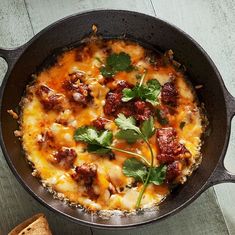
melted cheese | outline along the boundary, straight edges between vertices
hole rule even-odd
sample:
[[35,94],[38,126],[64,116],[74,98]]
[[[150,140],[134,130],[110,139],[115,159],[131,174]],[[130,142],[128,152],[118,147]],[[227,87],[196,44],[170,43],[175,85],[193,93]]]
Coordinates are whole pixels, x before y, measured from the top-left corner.
[[[124,176],[122,172],[122,166],[124,161],[131,156],[115,151],[115,160],[114,160],[84,151],[85,145],[74,141],[73,136],[74,130],[80,126],[89,125],[91,121],[100,116],[104,116],[103,108],[109,88],[102,83],[104,79],[99,71],[100,62],[94,58],[99,57],[103,62],[106,56],[103,50],[94,43],[88,44],[92,52],[91,56],[87,56],[84,51],[80,52],[85,54],[82,61],[76,60],[76,49],[71,50],[66,52],[58,58],[58,62],[52,67],[41,72],[37,77],[34,85],[29,88],[23,101],[21,130],[23,134],[22,138],[23,146],[27,156],[28,160],[32,162],[41,179],[44,184],[70,201],[81,205],[91,210],[124,210],[131,211],[135,209],[135,204],[142,185],[141,183],[134,187],[125,187],[134,182],[132,178]],[[111,40],[106,43],[114,52],[118,53],[123,51],[129,54],[133,64],[141,71],[147,69],[146,81],[155,78],[163,85],[170,80],[170,73],[176,74],[176,82],[179,94],[179,103],[176,114],[168,116],[170,123],[176,130],[180,140],[192,154],[191,158],[191,164],[184,168],[185,175],[181,175],[181,181],[185,181],[184,176],[191,173],[192,166],[197,162],[200,157],[201,135],[203,131],[200,111],[195,100],[195,96],[190,85],[186,82],[182,73],[175,71],[174,67],[170,65],[156,68],[145,60],[145,49],[137,44],[119,40]],[[64,93],[64,106],[62,111],[45,111],[43,108],[37,95],[35,95],[35,91],[40,84],[46,85],[58,93],[63,94],[62,84],[69,74],[78,71],[85,74],[85,83],[88,84],[91,94],[94,98],[92,103],[85,108],[71,104]],[[100,196],[95,200],[89,199],[85,193],[85,187],[78,182],[74,181],[71,176],[73,169],[63,169],[52,163],[53,152],[60,147],[72,147],[78,154],[73,166],[79,166],[84,163],[95,163],[98,167],[98,175],[93,188],[96,193]],[[142,208],[150,207],[161,202],[169,192],[168,186],[164,184],[160,186],[150,185],[146,189],[141,205]],[[150,161],[150,154],[146,146],[140,142],[130,145],[121,140],[114,140],[114,146],[144,154]],[[54,137],[54,147],[50,148],[46,146],[42,148],[39,147],[38,141],[46,131],[51,131]],[[121,72],[115,75],[115,81],[120,80],[125,80],[132,84],[136,84],[136,76],[137,72],[134,70],[131,72]],[[150,140],[155,156],[157,151],[155,136]],[[111,121],[107,125],[110,130],[117,131],[116,125]],[[112,194],[109,191],[110,184],[116,188],[117,192]],[[187,123],[182,130],[179,126],[182,121]],[[60,124],[60,120],[67,120],[67,125]],[[160,127],[160,123],[156,122],[156,127]],[[156,157],[153,164],[158,164]]]

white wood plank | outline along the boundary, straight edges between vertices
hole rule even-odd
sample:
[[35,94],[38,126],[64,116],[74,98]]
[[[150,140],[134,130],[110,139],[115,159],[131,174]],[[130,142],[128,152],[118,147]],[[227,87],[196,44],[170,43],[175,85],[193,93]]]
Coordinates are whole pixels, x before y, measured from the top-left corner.
[[[229,91],[235,96],[235,78],[234,80],[235,68],[234,62],[235,60],[235,4],[234,0],[228,0],[222,1],[218,0],[214,1],[202,1],[204,0],[192,1],[182,0],[178,1],[170,0],[152,0],[155,9],[158,16],[178,26],[189,34],[201,44],[211,57],[217,66]],[[235,234],[235,205],[234,201],[235,195],[235,184],[222,184],[215,187],[216,193],[230,232],[230,234]],[[235,123],[233,120],[230,142],[225,161],[226,168],[235,174]]]
[[[16,47],[23,44],[24,43],[30,38],[33,36],[32,32],[30,29],[30,23],[28,19],[27,10],[26,12],[24,2],[23,0],[17,1],[18,0],[12,1],[2,0],[0,3],[0,47],[4,48],[5,47]],[[5,74],[7,69],[7,65],[4,60],[0,57],[0,84]],[[16,36],[19,35],[21,36]]]
[[5,0],[1,0],[0,3],[0,47],[14,47],[19,46],[23,44],[29,40],[33,35],[30,22],[28,18],[27,10],[25,9],[25,5],[23,0],[10,0],[12,1]]
[[87,10],[98,9],[115,9],[130,10],[134,11],[143,12],[147,14],[153,15],[154,13],[150,0],[145,1],[143,0],[133,0],[129,1],[125,0],[112,1],[108,0],[80,0],[82,1],[74,0],[65,1],[63,0],[48,0],[44,1],[32,0],[26,0],[27,7],[31,20],[35,32],[38,32],[45,27],[51,23],[55,21],[68,15],[76,13]]

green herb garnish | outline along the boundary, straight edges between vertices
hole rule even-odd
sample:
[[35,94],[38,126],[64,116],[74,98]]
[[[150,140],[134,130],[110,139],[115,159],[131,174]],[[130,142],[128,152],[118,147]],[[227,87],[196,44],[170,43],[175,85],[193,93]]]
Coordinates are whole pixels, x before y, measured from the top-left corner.
[[[137,140],[138,139],[148,140],[155,132],[153,116],[143,122],[140,128],[136,126],[136,120],[132,117],[125,117],[125,115],[121,113],[118,116],[115,120],[115,122],[117,125],[121,130],[117,133],[115,137],[118,135],[119,140],[120,139],[124,139],[133,143],[133,142],[132,138]],[[131,136],[132,134],[136,137]],[[120,132],[121,134],[121,135],[119,134]],[[126,137],[125,135],[126,133]]]
[[[136,181],[140,181],[144,183],[146,179],[150,168],[148,167],[140,161],[135,158],[130,158],[125,161],[123,165],[123,170],[122,168],[123,174],[124,174],[129,177],[133,177]],[[158,167],[153,167],[151,173],[149,180],[149,183],[152,183],[156,185],[161,185],[165,179],[166,175],[166,168],[168,168],[164,165],[162,165]]]
[[179,125],[180,129],[183,129],[186,123],[187,122],[182,121],[181,123],[180,121],[180,127]]
[[[124,163],[124,167],[123,172],[126,176],[130,176],[136,178],[137,177],[141,178],[141,179],[144,184],[139,194],[136,205],[136,208],[139,208],[143,195],[149,183],[153,183],[155,184],[160,183],[165,179],[165,175],[161,172],[167,170],[164,168],[161,168],[164,170],[155,169],[155,167],[153,167],[153,163],[154,157],[152,148],[148,140],[154,133],[155,132],[154,123],[153,117],[151,117],[147,120],[143,122],[140,128],[136,126],[136,122],[134,118],[132,117],[125,117],[125,115],[121,114],[119,114],[117,119],[116,117],[115,122],[121,130],[125,132],[130,131],[136,135],[136,140],[138,139],[142,139],[147,145],[149,149],[151,155],[151,159],[150,164],[147,168],[145,166],[145,168],[140,164],[144,165],[144,164],[140,162],[137,164],[137,160],[133,160],[127,159]],[[128,137],[123,134],[125,140],[129,141]],[[134,170],[135,172],[137,167],[138,169],[137,173],[135,173],[139,176],[135,176]],[[133,139],[130,140],[133,141]]]
[[166,173],[167,167],[166,165],[162,165],[158,167],[153,167],[152,171],[150,176],[149,183],[152,183],[156,185],[161,185],[164,181],[166,177]]
[[130,130],[134,131],[138,134],[140,135],[142,134],[139,128],[139,127],[136,126],[136,119],[135,121],[134,117],[130,116],[131,117],[125,117],[125,115],[121,113],[117,116],[119,117],[115,119],[115,122],[120,129],[125,130]]
[[133,177],[136,181],[140,181],[144,183],[144,182],[146,178],[147,172],[147,168],[145,164],[144,164],[140,161],[135,158],[131,158],[124,161],[122,172],[123,170],[123,174],[129,177]]
[[102,60],[98,57],[95,57],[96,60],[101,64],[103,64]]
[[80,141],[84,142],[88,144],[87,148],[88,152],[103,154],[107,153],[111,151],[108,147],[110,146],[112,142],[113,136],[112,132],[108,131],[109,130],[101,131],[97,131],[95,128],[87,126],[86,126],[78,128],[75,132],[74,135],[75,142],[76,141]]
[[153,79],[149,80],[146,84],[143,84],[143,81],[145,77],[147,72],[145,72],[142,76],[140,83],[135,86],[135,87],[131,89],[127,88],[123,89],[122,93],[123,93],[122,101],[125,102],[127,102],[131,100],[136,98],[140,98],[142,100],[150,103],[153,105],[157,105],[158,103],[158,95],[160,94],[161,86],[157,79]]
[[159,123],[164,126],[170,123],[169,122],[169,121],[162,110],[158,109],[156,111],[156,116]]
[[118,139],[122,139],[125,140],[130,144],[135,143],[138,139],[142,139],[141,138],[139,135],[139,134],[132,130],[121,130],[114,136]]
[[100,70],[101,74],[105,77],[111,77],[115,75],[117,73],[122,71],[131,72],[129,71],[133,70],[133,66],[131,64],[131,60],[130,56],[127,53],[123,52],[118,53],[120,54],[114,53],[108,56],[106,62],[105,66],[101,67]]
[[90,126],[82,126],[75,131],[74,136],[75,141],[80,141],[88,144],[87,147],[87,151],[92,153],[101,154],[106,154],[113,150],[114,150],[125,153],[130,155],[140,157],[147,165],[151,165],[150,164],[146,159],[145,157],[140,154],[121,149],[112,146],[113,136],[112,132],[107,130],[101,131],[96,130],[94,127]]
[[90,152],[100,154],[105,154],[113,150],[125,153],[131,155],[139,157],[142,161],[135,158],[126,159],[123,165],[123,173],[129,177],[133,177],[137,181],[143,182],[143,186],[139,194],[136,204],[136,208],[139,208],[143,195],[148,185],[148,184],[152,183],[156,185],[162,184],[165,179],[166,173],[166,166],[153,167],[153,163],[154,157],[153,151],[148,139],[155,133],[154,122],[153,116],[143,122],[140,127],[136,126],[136,120],[132,117],[127,117],[123,114],[119,114],[115,121],[115,122],[120,129],[115,137],[126,141],[129,143],[133,143],[140,139],[142,139],[147,145],[149,149],[151,156],[151,161],[149,162],[143,155],[114,147],[112,146],[113,136],[112,132],[107,130],[101,131],[96,130],[94,127],[88,126],[84,126],[79,128],[75,131],[74,136],[75,141],[81,141],[88,144],[87,147],[87,151]]
[[149,138],[154,135],[155,132],[154,121],[153,117],[151,116],[149,119],[144,121],[141,126],[141,131],[144,136],[148,138]]
[[142,76],[141,74],[136,74],[136,76],[135,76],[137,80],[139,80],[143,77]]

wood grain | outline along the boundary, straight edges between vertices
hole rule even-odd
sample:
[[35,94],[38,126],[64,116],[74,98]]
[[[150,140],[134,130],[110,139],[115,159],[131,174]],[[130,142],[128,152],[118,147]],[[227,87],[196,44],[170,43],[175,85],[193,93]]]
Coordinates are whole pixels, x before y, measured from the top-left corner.
[[[18,0],[12,1],[2,0],[0,3],[0,47],[10,48],[11,47],[16,47],[23,44],[24,43],[30,38],[33,36],[32,32],[30,29],[30,22],[28,18],[27,10],[25,8],[24,1],[22,0]],[[0,84],[5,74],[7,69],[7,65],[4,60],[0,57]]]
[[[231,91],[235,96],[235,90],[233,76],[235,68],[232,64],[234,60],[234,26],[234,8],[232,0],[222,1],[191,1],[183,0],[179,1],[169,0],[156,0],[152,1],[138,0],[134,0],[130,1],[122,0],[116,2],[105,0],[69,0],[65,1],[61,0],[25,0],[25,2],[20,0],[0,0],[0,47],[15,47],[27,41],[36,33],[49,24],[67,15],[86,10],[101,8],[126,9],[143,12],[152,15],[156,12],[157,15],[179,26],[195,38],[209,53],[221,72],[225,79],[225,84],[230,85]],[[54,234],[98,234],[154,234],[228,234],[227,228],[213,189],[207,191],[191,205],[179,213],[166,220],[159,223],[138,229],[123,231],[109,231],[94,229],[90,230],[89,228],[77,225],[49,211],[43,207],[26,193],[15,179],[13,175],[10,171],[3,157],[0,158],[0,234],[5,234],[15,225],[32,215],[38,212],[44,212],[48,218]],[[235,210],[230,210],[229,207],[234,208],[234,204],[231,199],[235,197],[234,185],[230,185],[216,186],[216,188],[224,213],[231,234],[234,234]],[[234,144],[235,136],[232,136],[232,141],[228,153],[229,158],[235,150]],[[6,70],[6,66],[0,60],[0,79]],[[230,201],[230,206],[227,206],[223,197]],[[231,164],[235,167],[234,160],[227,158]],[[226,195],[227,191],[232,196]]]
[[130,0],[132,1],[122,0],[113,1],[107,0],[79,0],[81,1],[73,0],[66,1],[62,0],[49,0],[45,1],[31,0],[26,0],[26,3],[33,27],[35,32],[39,31],[51,23],[55,21],[68,15],[77,13],[82,11],[98,9],[117,9],[130,10],[134,11],[143,12],[150,15],[154,15],[154,11],[152,6],[150,0],[145,1],[143,0]]

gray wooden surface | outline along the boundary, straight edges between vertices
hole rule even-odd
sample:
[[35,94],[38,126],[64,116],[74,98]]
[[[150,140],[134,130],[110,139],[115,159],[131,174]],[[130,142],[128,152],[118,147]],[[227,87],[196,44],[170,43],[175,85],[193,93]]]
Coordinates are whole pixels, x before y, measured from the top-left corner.
[[[158,16],[178,26],[189,34],[199,42],[212,58],[220,71],[227,86],[230,92],[235,96],[235,81],[234,77],[235,71],[235,5],[234,0],[218,0],[210,1],[198,0],[194,1],[184,0],[121,0],[117,1],[105,0],[14,0],[0,0],[0,47],[15,47],[21,45],[26,42],[35,34],[49,24],[67,15],[85,10],[101,8],[128,9]],[[46,214],[54,234],[111,234],[115,235],[122,234],[216,234],[235,234],[235,185],[229,184],[219,185],[208,190],[203,194],[193,203],[184,210],[168,219],[156,224],[141,228],[127,231],[108,231],[93,229],[75,224],[52,212],[43,207],[29,195],[24,190],[16,180],[7,165],[0,151],[0,235],[5,235],[13,227],[25,219],[38,212],[42,212]],[[230,171],[235,172],[235,126],[233,122],[232,129],[232,134],[225,162],[227,167]],[[7,66],[3,59],[0,58],[0,79],[2,79],[6,71]]]

